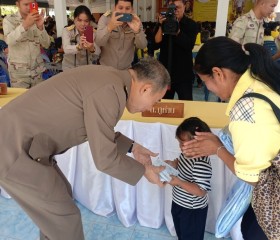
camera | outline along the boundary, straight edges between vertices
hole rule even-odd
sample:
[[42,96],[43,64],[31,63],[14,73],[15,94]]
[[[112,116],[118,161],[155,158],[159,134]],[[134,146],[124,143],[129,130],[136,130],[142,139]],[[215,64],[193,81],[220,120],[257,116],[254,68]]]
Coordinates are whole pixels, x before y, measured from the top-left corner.
[[179,24],[176,18],[175,12],[176,10],[176,5],[173,3],[169,5],[167,10],[165,14],[165,16],[166,20],[164,21],[162,25],[162,29],[164,34],[175,35],[176,35],[179,29]]

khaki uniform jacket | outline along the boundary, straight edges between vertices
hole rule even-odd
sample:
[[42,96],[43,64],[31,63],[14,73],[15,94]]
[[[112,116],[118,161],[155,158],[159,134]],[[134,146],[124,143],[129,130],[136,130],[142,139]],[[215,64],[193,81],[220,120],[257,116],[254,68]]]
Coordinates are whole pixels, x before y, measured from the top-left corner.
[[143,175],[145,170],[144,166],[126,154],[132,143],[131,140],[119,133],[114,133],[114,128],[121,117],[125,108],[127,98],[131,83],[131,74],[127,71],[120,71],[110,67],[91,65],[77,68],[61,73],[29,90],[22,95],[6,105],[0,110],[1,128],[0,149],[1,153],[0,170],[0,178],[10,179],[19,183],[40,186],[44,186],[43,180],[45,176],[41,176],[35,180],[36,172],[34,165],[42,165],[31,159],[47,159],[51,156],[61,153],[70,148],[88,140],[96,167],[101,171],[130,184],[135,185]]
[[264,21],[262,20],[257,19],[253,10],[249,10],[251,11],[236,19],[236,20],[233,25],[232,29],[229,35],[230,38],[241,44],[252,43],[256,43],[262,45],[263,45],[264,39],[264,29],[263,25]]
[[47,49],[50,44],[50,38],[45,29],[42,31],[39,30],[35,24],[30,28],[26,32],[22,24],[23,20],[19,12],[11,15],[6,16],[3,21],[3,28],[6,41],[9,47],[8,63],[16,70],[19,66],[21,68],[25,68],[28,70],[34,70],[39,68],[41,70],[36,72],[43,72],[45,69],[43,60],[41,56],[40,46]]
[[114,67],[121,70],[128,69],[133,61],[134,58],[135,48],[143,49],[147,47],[147,41],[146,36],[143,30],[136,34],[133,32],[129,26],[124,27],[126,28],[119,27],[115,29],[110,33],[107,28],[107,26],[111,18],[110,14],[106,13],[99,19],[96,37],[96,43],[101,49],[100,61],[101,65],[105,65]]
[[[93,60],[97,58],[100,53],[100,48],[94,43],[95,48],[95,52],[91,53],[92,52],[83,49],[78,51],[76,47],[78,43],[79,44],[80,40],[80,36],[74,25],[73,25],[63,29],[62,37],[62,41],[64,53],[62,65],[62,69],[64,70],[70,68],[78,67],[79,66],[92,64]],[[95,37],[95,32],[94,34],[94,39]]]

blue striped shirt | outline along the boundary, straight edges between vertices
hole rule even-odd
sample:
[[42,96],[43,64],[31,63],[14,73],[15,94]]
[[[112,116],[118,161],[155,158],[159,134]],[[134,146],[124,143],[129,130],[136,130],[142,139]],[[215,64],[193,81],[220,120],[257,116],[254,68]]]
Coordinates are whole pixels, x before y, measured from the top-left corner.
[[[197,158],[185,158],[183,154],[181,154],[178,160],[178,168],[179,174],[178,176],[181,180],[197,184],[201,189],[207,191],[211,191],[211,187],[210,182],[212,174],[212,169],[210,160],[209,156]],[[208,204],[208,194],[202,197],[193,195],[178,186],[173,186],[173,201],[179,205],[186,208],[192,209],[205,208]]]

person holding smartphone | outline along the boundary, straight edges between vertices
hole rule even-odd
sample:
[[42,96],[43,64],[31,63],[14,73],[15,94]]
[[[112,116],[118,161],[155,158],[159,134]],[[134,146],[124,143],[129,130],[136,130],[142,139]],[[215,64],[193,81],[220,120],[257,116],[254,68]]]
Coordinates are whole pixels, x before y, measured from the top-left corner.
[[83,5],[79,5],[74,12],[74,24],[63,29],[62,39],[62,43],[64,51],[64,55],[62,63],[62,67],[63,71],[72,68],[84,65],[88,65],[98,58],[98,47],[94,42],[95,35],[94,31],[95,31],[91,25],[92,21],[92,16],[89,8]]
[[100,64],[114,67],[121,70],[128,69],[133,61],[134,57],[135,48],[143,49],[147,47],[147,41],[145,33],[144,33],[141,21],[137,15],[133,13],[133,0],[115,0],[115,7],[113,12],[108,11],[99,19],[96,37],[96,41],[97,45],[101,47]]
[[3,21],[3,29],[6,43],[9,45],[8,68],[12,87],[25,88],[30,88],[43,81],[42,74],[46,69],[40,51],[41,46],[44,48],[48,48],[50,44],[50,39],[44,27],[44,17],[45,13],[44,10],[38,11],[38,6],[35,0],[17,0],[15,5],[19,8],[17,13],[6,16]]

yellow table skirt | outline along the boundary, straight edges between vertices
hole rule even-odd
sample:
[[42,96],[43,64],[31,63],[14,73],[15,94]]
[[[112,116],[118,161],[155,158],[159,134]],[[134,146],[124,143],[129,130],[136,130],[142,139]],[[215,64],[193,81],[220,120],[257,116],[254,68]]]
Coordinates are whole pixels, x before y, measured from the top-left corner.
[[162,100],[162,102],[167,102],[184,103],[184,118],[172,118],[150,117],[142,117],[141,113],[131,114],[126,109],[122,117],[122,120],[132,120],[142,122],[152,123],[159,122],[167,124],[175,125],[179,125],[185,118],[193,117],[197,117],[204,121],[212,128],[221,128],[229,123],[229,118],[225,114],[227,103],[210,102],[198,101],[192,101],[170,100]]
[[27,89],[21,88],[8,88],[7,93],[9,94],[5,95],[0,95],[0,107],[2,107],[6,104],[20,95],[27,91]]
[[[174,118],[146,117],[142,117],[141,113],[131,114],[126,109],[122,117],[122,120],[132,120],[142,122],[152,123],[159,122],[174,125],[179,125],[185,118],[192,117],[199,117],[204,121],[212,128],[221,128],[228,124],[229,120],[225,113],[227,104],[225,103],[210,102],[196,101],[191,101],[169,100],[161,100],[167,102],[177,102],[184,103],[184,118]],[[24,93],[28,89],[18,88],[8,88],[8,95],[0,95],[0,108],[6,104],[18,96]]]

